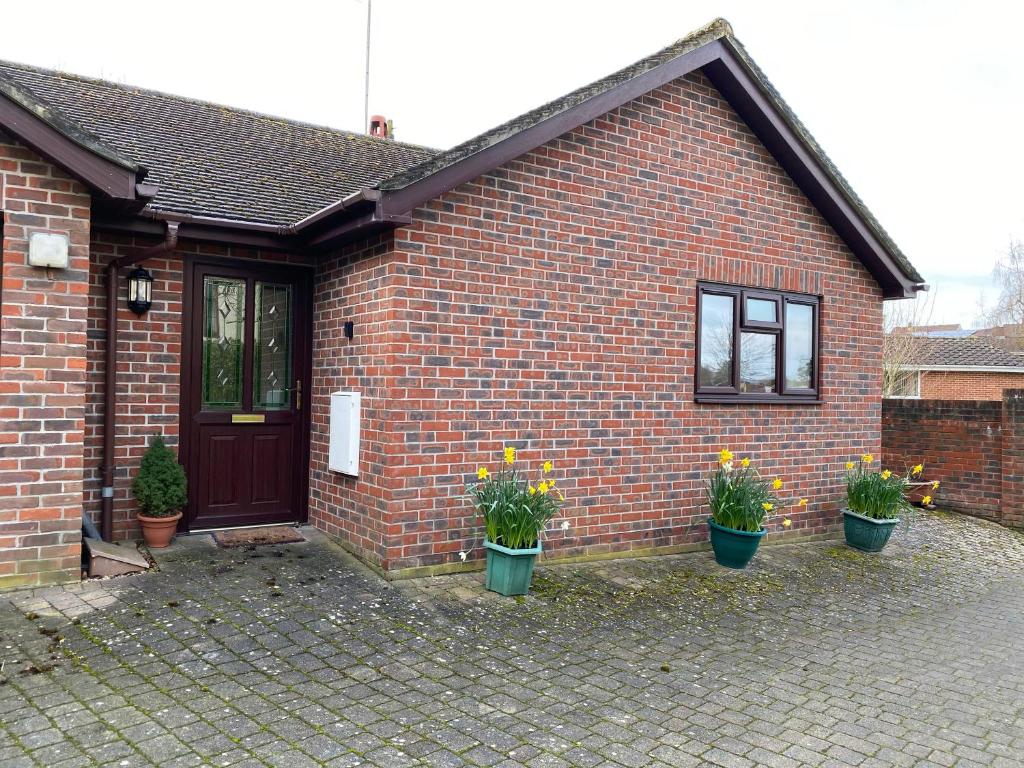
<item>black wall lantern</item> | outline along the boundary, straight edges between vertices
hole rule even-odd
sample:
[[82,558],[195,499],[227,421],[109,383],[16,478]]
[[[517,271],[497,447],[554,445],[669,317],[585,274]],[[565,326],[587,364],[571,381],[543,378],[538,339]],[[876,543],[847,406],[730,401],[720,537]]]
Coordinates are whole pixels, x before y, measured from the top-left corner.
[[152,305],[152,275],[145,269],[139,265],[128,276],[128,299],[127,304],[130,310],[140,316],[149,310]]

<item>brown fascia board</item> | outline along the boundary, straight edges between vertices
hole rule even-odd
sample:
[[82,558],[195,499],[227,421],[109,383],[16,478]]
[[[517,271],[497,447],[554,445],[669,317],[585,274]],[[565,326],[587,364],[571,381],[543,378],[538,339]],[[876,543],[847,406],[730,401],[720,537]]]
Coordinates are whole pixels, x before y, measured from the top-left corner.
[[284,252],[294,254],[302,254],[301,244],[287,234],[286,227],[210,217],[192,216],[170,212],[157,212],[147,211],[133,217],[115,212],[107,216],[101,212],[93,213],[92,230],[103,231],[136,236],[163,236],[168,221],[178,223],[178,239]]
[[926,290],[921,276],[892,243],[870,213],[832,166],[828,159],[759,71],[752,71],[752,63],[741,47],[729,38],[722,41],[724,56],[704,68],[704,73],[776,159],[881,285],[885,298],[911,298],[918,290]]
[[101,145],[85,132],[4,79],[0,77],[0,125],[6,132],[102,194],[109,198],[126,201],[136,200],[140,191],[137,187],[145,175],[145,169],[126,161]]

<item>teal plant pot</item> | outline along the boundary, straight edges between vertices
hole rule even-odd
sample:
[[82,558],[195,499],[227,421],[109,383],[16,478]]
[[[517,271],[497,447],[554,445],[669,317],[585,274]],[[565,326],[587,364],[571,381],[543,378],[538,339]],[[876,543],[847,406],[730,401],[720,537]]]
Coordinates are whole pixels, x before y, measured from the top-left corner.
[[713,519],[709,518],[710,539],[716,560],[720,565],[735,569],[745,568],[756,552],[761,541],[766,533],[765,529],[755,532],[740,531],[717,524]]
[[900,522],[899,518],[880,520],[869,518],[844,508],[844,533],[847,544],[856,549],[867,552],[879,552],[884,548],[897,524]]
[[485,589],[507,596],[524,595],[529,591],[536,558],[541,551],[541,544],[539,539],[535,547],[527,549],[510,549],[485,539],[484,544],[486,554]]

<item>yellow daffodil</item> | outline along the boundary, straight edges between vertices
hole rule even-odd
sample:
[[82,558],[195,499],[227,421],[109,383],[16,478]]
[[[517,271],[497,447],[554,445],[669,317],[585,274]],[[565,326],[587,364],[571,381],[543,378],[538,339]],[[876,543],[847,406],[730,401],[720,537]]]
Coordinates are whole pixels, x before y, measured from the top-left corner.
[[550,473],[553,469],[553,464],[550,460],[546,460],[543,465],[543,469],[544,473]]
[[887,480],[891,477],[892,473],[890,470],[885,470],[881,472],[881,476],[883,480]]
[[914,466],[912,470],[912,474],[917,475],[921,474],[923,471],[923,464],[919,464]]
[[480,466],[477,471],[477,476],[479,480],[486,480],[489,475],[489,472],[486,467]]
[[806,507],[808,503],[808,499],[806,498],[801,498],[799,501],[798,506],[802,507]]
[[854,469],[855,465],[853,461],[847,461],[846,464],[846,470],[850,470]]
[[789,518],[785,518],[782,522],[783,527],[787,528],[791,527],[792,523],[792,522]]
[[939,488],[941,482],[937,481],[933,481],[932,485],[932,489],[934,490]]
[[927,495],[922,498],[922,505],[926,506],[931,504],[932,498],[930,495]]
[[780,478],[775,478],[772,484],[773,490],[778,490],[782,488],[783,482]]
[[528,485],[528,493],[531,495],[537,494],[537,490],[534,486],[530,485],[529,487]]
[[741,461],[741,464],[743,468],[749,467],[750,463],[750,459],[748,457],[744,457]]
[[861,461],[866,464],[872,463],[874,459],[873,454],[867,453],[861,457]]
[[537,487],[537,491],[542,495],[547,493],[549,487],[546,481],[541,481]]
[[733,458],[732,452],[728,448],[723,448],[719,453],[719,459],[721,464],[725,464],[731,462]]
[[762,507],[766,512],[770,512],[774,509],[774,505],[768,502],[764,502],[763,504],[762,502]]
[[504,460],[506,464],[510,465],[514,463],[516,456],[516,449],[510,446],[504,448]]

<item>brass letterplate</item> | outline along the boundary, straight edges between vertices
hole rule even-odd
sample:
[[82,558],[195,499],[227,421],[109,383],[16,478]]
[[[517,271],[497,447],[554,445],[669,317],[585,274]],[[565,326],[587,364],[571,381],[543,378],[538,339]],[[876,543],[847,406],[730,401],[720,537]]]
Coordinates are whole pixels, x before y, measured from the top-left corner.
[[231,420],[233,424],[242,423],[265,423],[265,414],[232,414]]

